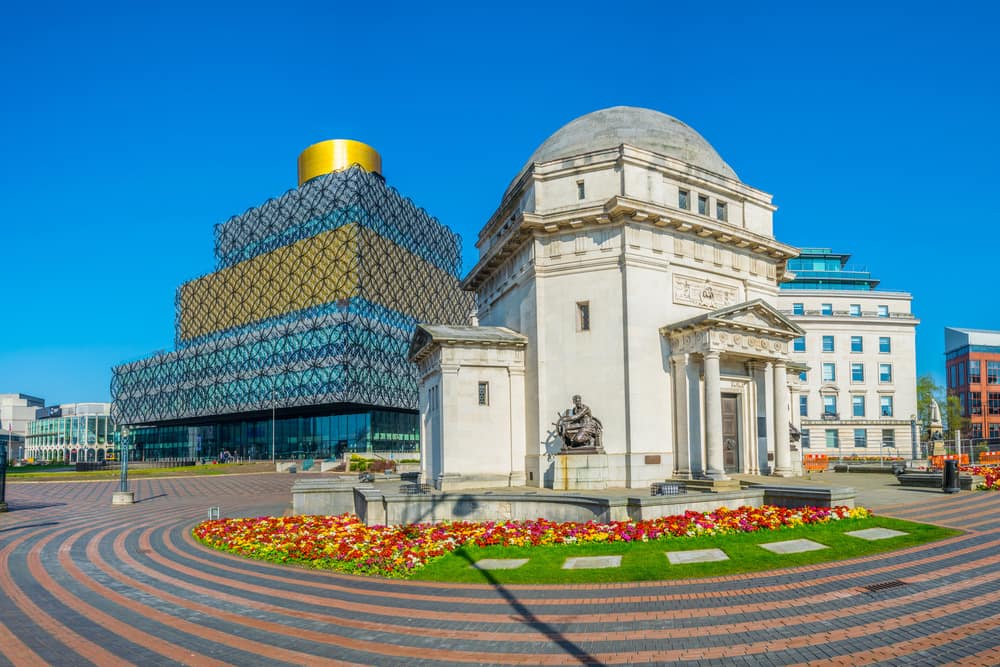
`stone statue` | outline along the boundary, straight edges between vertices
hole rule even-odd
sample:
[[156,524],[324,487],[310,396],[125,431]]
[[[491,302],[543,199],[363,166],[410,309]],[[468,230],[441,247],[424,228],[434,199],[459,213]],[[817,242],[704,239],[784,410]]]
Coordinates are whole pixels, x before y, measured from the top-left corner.
[[580,395],[573,395],[574,406],[564,414],[559,415],[558,420],[554,425],[563,441],[562,452],[584,450],[598,452],[603,452],[602,443],[603,426],[599,420],[592,415],[589,407],[583,403]]
[[801,431],[791,422],[789,422],[789,443],[798,443],[801,439]]
[[942,421],[940,408],[936,400],[931,399],[929,408],[930,412],[930,426],[942,426]]

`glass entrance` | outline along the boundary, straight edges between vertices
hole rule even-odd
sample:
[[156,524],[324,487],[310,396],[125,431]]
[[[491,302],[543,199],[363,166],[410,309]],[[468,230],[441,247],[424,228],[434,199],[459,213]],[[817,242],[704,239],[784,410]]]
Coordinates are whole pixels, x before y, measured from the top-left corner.
[[724,472],[729,473],[737,473],[741,471],[740,462],[738,403],[738,397],[734,395],[724,395],[722,397],[722,430],[724,461]]

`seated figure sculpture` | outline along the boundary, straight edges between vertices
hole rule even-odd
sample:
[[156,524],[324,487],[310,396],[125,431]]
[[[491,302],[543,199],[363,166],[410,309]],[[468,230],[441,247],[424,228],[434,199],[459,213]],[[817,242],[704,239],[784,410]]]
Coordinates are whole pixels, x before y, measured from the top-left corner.
[[563,441],[562,452],[583,450],[599,452],[603,452],[602,443],[603,426],[599,420],[593,416],[589,407],[583,403],[580,395],[573,395],[574,407],[558,417],[558,421],[554,424],[557,428],[557,432]]

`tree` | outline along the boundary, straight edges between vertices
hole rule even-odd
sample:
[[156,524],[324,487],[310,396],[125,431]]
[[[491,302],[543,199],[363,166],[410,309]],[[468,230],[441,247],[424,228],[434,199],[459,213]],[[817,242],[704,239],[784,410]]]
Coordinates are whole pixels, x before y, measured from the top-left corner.
[[922,423],[924,438],[926,438],[927,430],[930,424],[930,410],[931,400],[936,400],[941,410],[945,438],[949,439],[955,430],[964,431],[968,424],[968,419],[962,416],[961,405],[957,395],[945,395],[944,389],[935,383],[931,375],[924,375],[917,379],[917,394],[918,418]]

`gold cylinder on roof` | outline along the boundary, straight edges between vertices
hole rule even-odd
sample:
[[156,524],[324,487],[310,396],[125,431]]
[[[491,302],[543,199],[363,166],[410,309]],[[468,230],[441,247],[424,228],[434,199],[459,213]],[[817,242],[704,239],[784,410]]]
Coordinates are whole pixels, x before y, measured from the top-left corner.
[[381,174],[381,158],[378,152],[370,146],[359,141],[340,139],[334,139],[313,144],[301,152],[298,158],[298,184],[300,185],[318,176],[344,170],[355,164],[370,172]]

